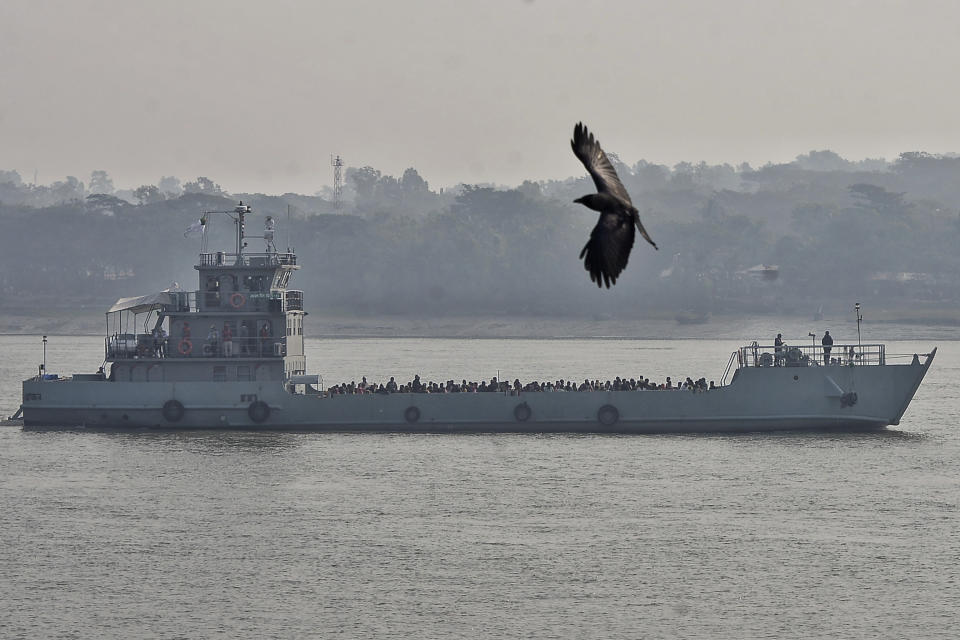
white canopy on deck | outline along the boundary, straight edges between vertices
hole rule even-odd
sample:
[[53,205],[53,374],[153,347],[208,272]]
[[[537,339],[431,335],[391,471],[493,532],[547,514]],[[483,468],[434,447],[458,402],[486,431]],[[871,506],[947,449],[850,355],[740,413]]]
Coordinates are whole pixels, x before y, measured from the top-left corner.
[[123,298],[119,299],[106,313],[112,313],[123,311],[131,312],[137,314],[159,309],[174,304],[173,298],[169,292],[160,292],[142,296]]

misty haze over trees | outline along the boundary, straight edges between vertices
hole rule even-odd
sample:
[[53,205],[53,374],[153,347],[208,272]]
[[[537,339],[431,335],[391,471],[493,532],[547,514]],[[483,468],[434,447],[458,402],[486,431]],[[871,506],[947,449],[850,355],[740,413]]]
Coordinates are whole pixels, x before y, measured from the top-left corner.
[[[502,188],[478,184],[434,191],[413,167],[396,178],[369,167],[347,169],[343,208],[335,209],[330,188],[314,195],[229,194],[207,176],[184,181],[170,176],[132,190],[117,190],[106,171],[94,171],[86,184],[72,176],[45,186],[28,183],[15,171],[0,171],[0,306],[3,310],[102,309],[118,297],[148,293],[178,282],[187,290],[196,288],[195,262],[200,240],[184,237],[184,230],[206,210],[232,209],[240,199],[254,207],[247,234],[255,235],[267,214],[277,219],[277,247],[293,246],[302,265],[291,286],[305,291],[308,310],[330,315],[544,315],[570,317],[625,317],[629,315],[689,313],[781,313],[808,316],[818,310],[845,309],[856,300],[882,308],[955,309],[960,298],[957,274],[960,269],[960,158],[907,152],[892,163],[877,159],[851,163],[828,150],[801,155],[793,163],[760,167],[680,163],[671,167],[640,161],[630,166],[609,155],[661,251],[656,252],[639,243],[615,288],[598,291],[577,257],[597,217],[571,201],[595,189],[588,176]],[[209,232],[211,249],[232,250],[232,223],[224,216],[213,216]],[[776,264],[778,277],[754,268]],[[260,251],[259,240],[251,239],[249,251]]]

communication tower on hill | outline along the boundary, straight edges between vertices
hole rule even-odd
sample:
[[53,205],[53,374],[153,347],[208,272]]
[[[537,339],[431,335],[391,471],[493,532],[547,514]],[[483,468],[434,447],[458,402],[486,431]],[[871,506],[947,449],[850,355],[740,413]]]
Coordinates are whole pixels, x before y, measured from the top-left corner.
[[331,165],[334,169],[334,205],[336,209],[340,209],[342,205],[343,177],[343,161],[338,154],[335,158],[331,153]]

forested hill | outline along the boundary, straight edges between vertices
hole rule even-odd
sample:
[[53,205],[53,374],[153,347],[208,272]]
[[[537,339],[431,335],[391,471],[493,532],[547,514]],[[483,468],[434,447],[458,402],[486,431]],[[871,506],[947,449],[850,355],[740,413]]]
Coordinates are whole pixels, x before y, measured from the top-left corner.
[[[613,160],[660,252],[638,241],[624,274],[613,289],[600,291],[589,279],[577,257],[597,217],[571,200],[594,190],[587,178],[524,184],[514,189],[462,185],[458,189],[434,190],[411,168],[397,179],[368,167],[348,170],[347,201],[337,210],[328,196],[227,194],[205,177],[182,186],[173,178],[129,192],[114,192],[104,172],[95,172],[89,188],[74,178],[48,186],[26,185],[15,172],[0,171],[0,308],[8,312],[36,309],[102,308],[118,297],[152,292],[177,282],[186,289],[195,289],[199,237],[184,238],[184,230],[206,210],[232,208],[239,199],[255,207],[248,232],[255,233],[267,214],[277,219],[277,245],[296,249],[301,267],[291,286],[305,290],[308,310],[329,314],[512,315],[603,317],[682,312],[812,313],[818,308],[846,308],[854,299],[879,307],[956,309],[960,300],[960,159],[915,153],[902,155],[896,162],[848,162],[827,151],[800,157],[796,162],[760,168],[680,164],[672,168],[641,162],[628,166]],[[225,216],[211,217],[210,246],[231,249],[231,225]],[[777,265],[764,273],[750,269],[758,265]]]

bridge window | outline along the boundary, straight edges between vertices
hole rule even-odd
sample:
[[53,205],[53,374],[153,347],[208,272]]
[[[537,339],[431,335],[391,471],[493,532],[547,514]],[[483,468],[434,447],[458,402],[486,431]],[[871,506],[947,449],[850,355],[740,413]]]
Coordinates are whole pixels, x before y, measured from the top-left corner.
[[264,281],[264,277],[261,275],[256,276],[248,275],[243,277],[243,285],[246,290],[251,291],[265,291]]

